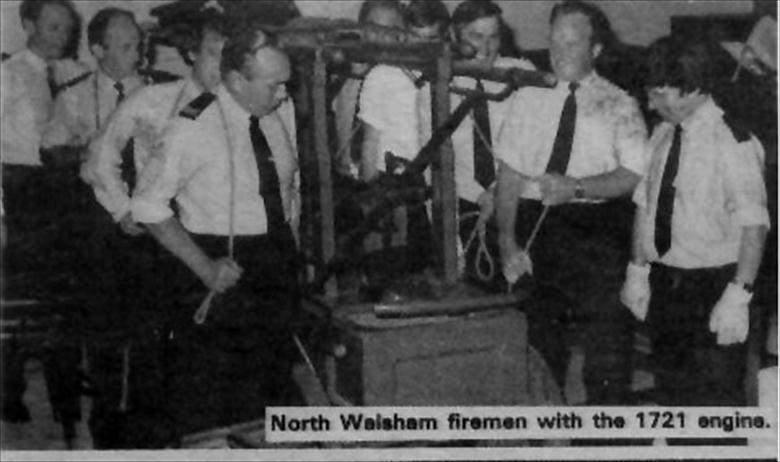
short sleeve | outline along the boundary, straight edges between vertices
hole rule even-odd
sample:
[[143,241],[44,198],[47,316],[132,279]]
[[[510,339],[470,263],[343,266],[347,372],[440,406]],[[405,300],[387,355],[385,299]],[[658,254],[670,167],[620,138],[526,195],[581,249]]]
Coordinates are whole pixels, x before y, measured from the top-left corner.
[[614,144],[618,164],[623,167],[632,171],[638,175],[644,176],[646,172],[648,163],[647,155],[648,151],[647,146],[647,129],[637,103],[633,98],[627,97],[622,109],[618,114],[616,122],[615,145]]
[[722,153],[722,168],[725,175],[725,183],[727,207],[732,214],[734,222],[739,226],[771,226],[767,206],[767,196],[762,165],[764,154],[763,148],[756,138],[751,136],[748,141],[736,144],[734,149]]

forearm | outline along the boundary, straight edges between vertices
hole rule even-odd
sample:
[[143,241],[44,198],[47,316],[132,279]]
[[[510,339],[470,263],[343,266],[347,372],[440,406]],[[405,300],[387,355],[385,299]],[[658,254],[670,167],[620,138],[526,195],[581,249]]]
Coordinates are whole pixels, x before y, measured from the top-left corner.
[[637,265],[642,266],[646,264],[648,260],[643,248],[643,242],[645,233],[644,226],[644,220],[641,218],[645,210],[637,206],[634,215],[631,250],[631,261]]
[[496,198],[496,205],[495,205],[497,224],[499,232],[499,242],[502,247],[507,244],[514,243],[514,232],[517,216],[517,208],[519,201],[519,192],[522,185],[522,180],[519,174],[502,162],[499,163],[498,176],[495,190]]
[[762,259],[767,232],[767,227],[758,225],[760,226],[747,226],[742,228],[739,254],[735,279],[741,282],[751,284],[755,281]]
[[369,181],[376,177],[378,170],[377,166],[379,157],[379,140],[380,132],[370,124],[364,123],[364,137],[361,149],[362,149],[359,176],[362,181]]
[[591,199],[605,199],[621,197],[632,193],[641,178],[641,177],[632,171],[623,167],[618,168],[608,173],[581,178],[579,181],[585,193],[585,197]]
[[211,277],[211,260],[193,240],[181,224],[174,216],[159,223],[148,223],[146,226],[152,236],[166,249],[178,258],[203,281],[208,281]]

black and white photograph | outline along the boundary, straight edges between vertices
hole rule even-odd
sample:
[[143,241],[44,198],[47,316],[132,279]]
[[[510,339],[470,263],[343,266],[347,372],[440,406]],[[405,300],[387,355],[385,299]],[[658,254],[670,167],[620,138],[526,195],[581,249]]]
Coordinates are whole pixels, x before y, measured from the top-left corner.
[[2,215],[0,294],[0,456],[5,460],[541,460],[775,459],[778,453],[777,284],[778,2],[765,0],[4,0],[0,2]]

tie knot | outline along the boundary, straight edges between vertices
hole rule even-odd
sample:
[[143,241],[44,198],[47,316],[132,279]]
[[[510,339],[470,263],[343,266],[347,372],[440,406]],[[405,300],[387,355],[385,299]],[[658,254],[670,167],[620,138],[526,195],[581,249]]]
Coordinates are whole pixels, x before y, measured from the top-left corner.
[[568,87],[569,87],[570,94],[571,93],[575,93],[577,90],[579,86],[579,83],[577,82],[570,82]]
[[124,85],[120,82],[116,82],[114,85],[114,87],[118,93],[122,94],[124,91]]
[[254,128],[255,127],[259,127],[259,119],[257,116],[253,115],[252,114],[249,118],[250,123],[250,127]]

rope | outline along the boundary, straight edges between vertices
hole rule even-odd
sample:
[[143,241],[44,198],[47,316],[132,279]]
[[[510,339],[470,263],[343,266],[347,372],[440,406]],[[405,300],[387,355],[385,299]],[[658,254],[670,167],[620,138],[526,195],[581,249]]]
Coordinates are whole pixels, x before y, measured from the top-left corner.
[[119,410],[122,412],[126,412],[127,408],[128,394],[129,385],[130,363],[130,343],[126,343],[123,348],[123,360],[122,381],[121,400],[120,398]]
[[[234,225],[235,203],[235,162],[234,155],[235,151],[230,134],[229,128],[223,106],[218,98],[217,100],[220,116],[224,130],[228,147],[229,157],[230,188],[229,199],[229,227],[228,250],[228,258],[232,260],[234,257]],[[204,323],[207,317],[213,299],[217,294],[216,290],[211,290],[205,298],[194,315],[193,319],[196,324],[200,325]]]
[[[493,257],[490,253],[486,243],[486,237],[485,233],[480,231],[479,226],[475,226],[469,236],[463,248],[464,256],[468,254],[469,249],[478,237],[478,244],[473,265],[475,273],[479,279],[485,282],[491,281],[495,275],[495,261]],[[480,212],[470,212],[459,216],[461,222],[474,217],[479,218]],[[483,261],[487,267],[487,271],[483,271]]]

